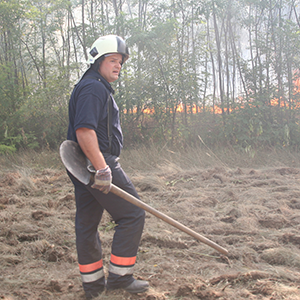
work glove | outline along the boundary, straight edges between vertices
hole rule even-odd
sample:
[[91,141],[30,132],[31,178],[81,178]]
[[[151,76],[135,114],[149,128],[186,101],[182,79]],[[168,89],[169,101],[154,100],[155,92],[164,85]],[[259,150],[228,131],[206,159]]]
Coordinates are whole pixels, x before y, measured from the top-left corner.
[[112,177],[111,170],[109,166],[107,166],[103,169],[97,170],[94,177],[94,182],[92,186],[91,187],[99,190],[106,194],[109,193],[109,192],[111,188]]

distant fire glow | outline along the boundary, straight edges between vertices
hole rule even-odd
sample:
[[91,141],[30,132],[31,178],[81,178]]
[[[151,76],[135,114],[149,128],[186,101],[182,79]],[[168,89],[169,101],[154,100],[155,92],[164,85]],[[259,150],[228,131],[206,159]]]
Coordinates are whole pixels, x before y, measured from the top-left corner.
[[[272,106],[288,107],[294,109],[300,107],[300,104],[297,98],[300,96],[300,76],[294,80],[293,95],[295,99],[288,100],[285,98],[278,98],[274,97],[274,98],[270,100],[269,104]],[[193,104],[192,106],[188,104],[184,105],[181,101],[178,105],[167,109],[171,114],[176,107],[176,113],[180,113],[195,114],[203,112],[203,108],[202,104],[197,105]],[[222,114],[222,107],[218,105],[206,105],[205,108],[206,111],[214,112],[214,114]],[[251,105],[251,101],[246,101],[243,97],[239,97],[235,102],[239,104],[239,108],[244,108],[243,103],[248,103],[248,105]],[[142,110],[143,114],[150,115],[155,114],[155,109],[147,107]],[[134,114],[138,112],[136,107],[129,111]],[[228,110],[228,108],[224,106],[223,111],[226,113]],[[229,108],[230,113],[235,109]]]

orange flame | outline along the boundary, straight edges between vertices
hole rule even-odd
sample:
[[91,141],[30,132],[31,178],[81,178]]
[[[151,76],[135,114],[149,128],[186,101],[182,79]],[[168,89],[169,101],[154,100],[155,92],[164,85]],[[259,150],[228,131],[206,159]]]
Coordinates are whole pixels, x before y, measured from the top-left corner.
[[[196,104],[191,105],[187,105],[185,106],[182,102],[177,106],[176,111],[176,113],[182,113],[186,110],[188,114],[196,114],[203,111],[202,107],[196,105]],[[278,106],[283,107],[287,106],[287,103],[285,99],[277,98],[274,98],[270,100],[270,105],[273,106]],[[299,77],[298,77],[294,80],[294,84],[293,95],[299,97],[300,91],[300,71],[296,71],[299,73]],[[222,109],[219,105],[215,105],[213,106],[207,106],[206,109],[212,112],[213,110],[215,114],[222,114]],[[153,108],[146,107],[142,109],[143,114],[152,115],[155,113],[155,109]],[[300,103],[298,103],[296,99],[292,99],[288,102],[293,104],[292,110],[293,109],[298,108],[300,107]],[[239,103],[241,106],[238,107],[243,108],[243,103],[245,103],[245,98],[244,98],[240,96],[236,99],[236,103]],[[137,113],[137,109],[135,106],[130,112],[134,114]],[[129,113],[128,110],[124,110],[124,114]],[[224,112],[227,112],[227,108],[223,108]],[[230,107],[229,112],[231,112],[234,110]],[[251,102],[247,103],[251,106]]]

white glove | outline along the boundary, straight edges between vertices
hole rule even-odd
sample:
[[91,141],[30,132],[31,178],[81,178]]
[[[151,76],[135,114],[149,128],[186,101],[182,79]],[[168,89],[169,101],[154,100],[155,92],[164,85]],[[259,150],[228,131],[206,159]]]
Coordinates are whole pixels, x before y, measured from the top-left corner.
[[95,175],[94,178],[94,182],[92,186],[91,187],[99,190],[106,194],[109,193],[110,189],[111,189],[112,177],[111,170],[109,166],[107,166],[103,169],[97,170]]

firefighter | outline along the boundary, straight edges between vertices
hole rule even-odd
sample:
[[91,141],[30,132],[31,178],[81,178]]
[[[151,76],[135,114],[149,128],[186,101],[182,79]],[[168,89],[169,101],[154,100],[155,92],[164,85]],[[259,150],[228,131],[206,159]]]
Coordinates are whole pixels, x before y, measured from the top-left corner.
[[[69,123],[67,139],[77,142],[87,157],[88,169],[95,172],[94,182],[86,186],[77,180],[72,174],[68,173],[74,185],[75,190],[76,208],[75,230],[79,269],[86,298],[90,299],[101,293],[105,288],[109,290],[116,289],[123,289],[131,293],[141,293],[148,290],[150,284],[146,281],[136,280],[133,276],[133,271],[145,220],[145,211],[109,192],[112,183],[134,196],[139,197],[132,183],[118,162],[123,143],[123,137],[119,117],[119,109],[113,97],[114,91],[110,84],[119,78],[121,67],[129,57],[129,52],[125,42],[121,37],[114,35],[106,35],[98,38],[93,44],[89,53],[89,67],[75,86],[69,102]],[[111,249],[107,280],[103,268],[102,251],[98,228],[104,209],[109,213],[116,224]]]

